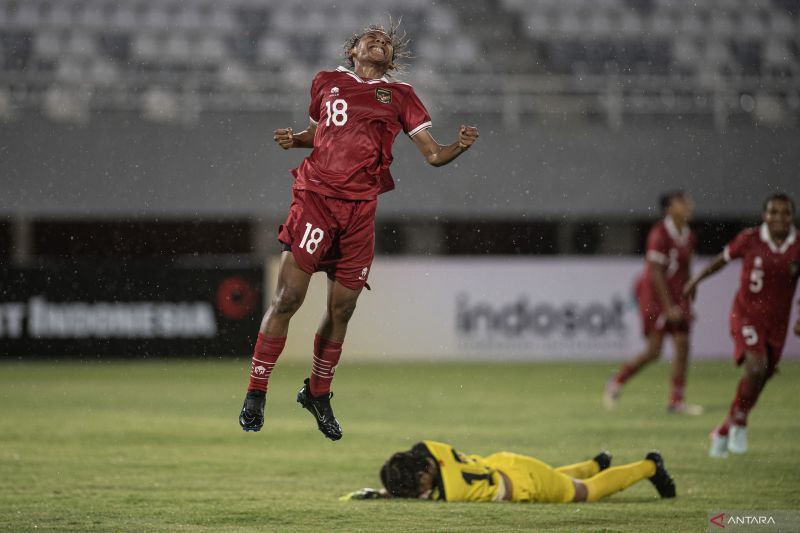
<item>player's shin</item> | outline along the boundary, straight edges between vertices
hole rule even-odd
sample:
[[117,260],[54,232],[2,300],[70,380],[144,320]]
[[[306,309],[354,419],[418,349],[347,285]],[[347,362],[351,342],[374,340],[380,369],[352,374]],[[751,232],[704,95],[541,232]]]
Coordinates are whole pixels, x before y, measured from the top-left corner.
[[266,392],[270,376],[279,357],[285,345],[286,337],[269,337],[259,332],[251,363],[250,382],[249,380],[248,391],[259,391]]
[[593,459],[582,462],[563,466],[554,469],[557,471],[573,478],[583,480],[591,477],[597,474],[600,470],[598,463]]
[[740,426],[746,426],[749,412],[754,407],[763,387],[758,384],[752,383],[750,379],[745,376],[740,379],[737,388],[736,395],[730,407],[729,418],[733,424]]
[[329,393],[335,370],[341,355],[343,343],[331,341],[316,334],[314,344],[314,355],[311,374],[309,382],[310,393],[314,396],[320,396]]
[[678,405],[684,402],[684,395],[686,379],[685,375],[680,375],[676,376],[673,376],[671,380],[670,395],[670,405]]
[[639,481],[649,478],[655,474],[656,469],[652,461],[645,460],[604,470],[590,478],[583,481],[588,490],[587,501],[593,502],[620,491],[634,484]]

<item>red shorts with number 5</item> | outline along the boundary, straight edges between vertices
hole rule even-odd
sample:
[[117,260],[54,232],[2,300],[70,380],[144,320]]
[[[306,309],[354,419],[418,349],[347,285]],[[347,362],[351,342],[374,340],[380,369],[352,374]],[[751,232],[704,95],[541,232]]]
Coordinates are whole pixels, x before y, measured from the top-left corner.
[[329,197],[307,190],[293,190],[293,198],[286,222],[280,226],[278,240],[290,247],[293,255],[300,268],[310,274],[320,271],[326,272],[329,278],[352,290],[359,290],[365,285],[374,256],[376,200],[347,200]]
[[769,355],[771,364],[776,366],[781,357],[786,339],[788,324],[788,315],[784,321],[774,320],[759,313],[755,318],[742,310],[738,304],[734,303],[730,317],[731,334],[735,345],[734,357],[737,365],[741,364],[744,360],[745,351]]

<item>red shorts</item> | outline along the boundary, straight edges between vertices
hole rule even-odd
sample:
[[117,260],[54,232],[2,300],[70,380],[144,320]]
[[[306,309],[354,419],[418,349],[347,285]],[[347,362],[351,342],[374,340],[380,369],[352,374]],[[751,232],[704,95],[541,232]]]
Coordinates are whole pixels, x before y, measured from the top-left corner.
[[646,286],[644,281],[640,281],[637,285],[636,292],[641,320],[643,336],[648,337],[653,333],[670,334],[684,333],[688,334],[690,330],[690,326],[693,318],[690,304],[687,300],[683,299],[677,302],[683,314],[683,320],[678,323],[672,323],[667,321],[666,315],[656,294]]
[[353,201],[328,197],[308,190],[293,190],[293,198],[286,222],[280,226],[278,240],[290,247],[295,260],[303,271],[312,274],[319,271],[327,272],[329,278],[352,290],[359,290],[365,285],[374,256],[376,200]]
[[735,303],[730,314],[731,333],[735,346],[734,357],[737,365],[741,364],[744,360],[745,351],[762,354],[769,356],[771,365],[776,365],[781,358],[786,339],[788,324],[788,315],[783,321],[760,315],[752,318]]

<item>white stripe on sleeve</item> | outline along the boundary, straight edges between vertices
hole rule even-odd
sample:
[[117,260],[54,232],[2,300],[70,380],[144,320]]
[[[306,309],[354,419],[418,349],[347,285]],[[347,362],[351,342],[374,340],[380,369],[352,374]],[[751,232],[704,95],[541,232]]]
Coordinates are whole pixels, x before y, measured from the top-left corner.
[[655,250],[649,250],[646,255],[646,259],[653,262],[657,263],[661,265],[665,265],[669,264],[669,258],[664,254]]
[[432,121],[428,121],[421,124],[413,129],[408,133],[409,137],[412,137],[421,131],[428,128],[432,127]]

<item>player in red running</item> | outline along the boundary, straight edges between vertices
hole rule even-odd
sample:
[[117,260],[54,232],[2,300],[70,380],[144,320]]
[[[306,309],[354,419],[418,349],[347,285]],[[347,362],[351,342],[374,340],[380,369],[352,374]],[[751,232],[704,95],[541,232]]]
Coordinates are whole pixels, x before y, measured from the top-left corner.
[[318,73],[311,83],[310,123],[304,131],[295,134],[291,128],[276,129],[272,138],[283,148],[311,148],[311,152],[292,173],[295,177],[292,201],[286,221],[281,225],[278,238],[283,247],[276,290],[261,325],[252,360],[249,386],[239,420],[244,431],[259,431],[263,425],[266,394],[269,377],[284,346],[290,320],[303,302],[313,273],[323,271],[328,277],[327,305],[313,343],[313,362],[310,376],[297,394],[297,401],[313,415],[321,432],[331,440],[341,439],[342,431],[330,405],[330,387],[341,352],[348,324],[360,294],[367,281],[374,254],[376,197],[395,188],[390,169],[394,139],[402,131],[409,137],[429,164],[438,167],[449,163],[467,150],[478,138],[478,128],[461,125],[454,143],[441,145],[430,135],[431,117],[411,86],[389,76],[400,66],[398,61],[408,56],[404,35],[398,35],[397,25],[390,24],[388,29],[375,24],[352,36],[345,45],[345,60],[349,66]]
[[645,271],[637,283],[636,290],[644,335],[647,342],[645,349],[635,357],[623,364],[607,383],[603,398],[606,408],[616,408],[623,385],[640,370],[660,357],[665,334],[672,335],[675,351],[672,363],[671,390],[668,412],[698,415],[703,409],[697,405],[684,403],[684,394],[688,362],[690,325],[692,318],[690,301],[682,295],[683,286],[689,278],[690,263],[695,245],[696,238],[689,226],[693,205],[689,196],[680,189],[661,194],[660,204],[666,218],[652,226],[647,239]]
[[[743,454],[748,449],[747,428],[748,414],[755,404],[767,381],[776,372],[785,342],[793,297],[800,269],[800,240],[793,224],[795,209],[793,200],[785,193],[774,193],[763,204],[761,226],[742,231],[699,273],[685,287],[685,294],[693,298],[699,283],[722,268],[735,258],[743,259],[740,283],[730,314],[731,333],[735,346],[734,356],[737,365],[744,365],[745,375],[740,380],[728,414],[722,423],[710,433],[711,444],[709,453],[710,457],[726,457],[728,452]],[[800,320],[795,326],[795,333],[800,335]]]

